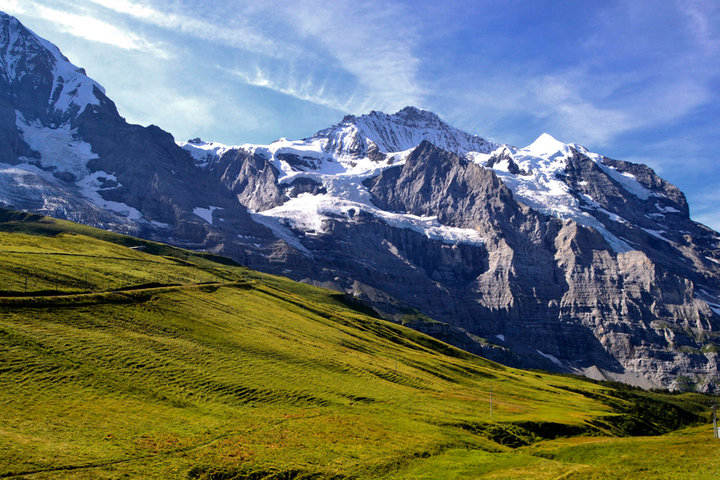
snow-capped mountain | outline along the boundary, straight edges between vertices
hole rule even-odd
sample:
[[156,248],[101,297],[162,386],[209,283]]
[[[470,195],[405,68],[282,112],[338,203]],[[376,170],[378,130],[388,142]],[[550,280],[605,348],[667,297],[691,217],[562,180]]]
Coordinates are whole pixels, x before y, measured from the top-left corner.
[[[18,101],[24,108],[27,123],[40,120],[44,123],[60,124],[79,115],[89,105],[98,105],[105,92],[101,86],[87,76],[84,70],[72,64],[60,51],[56,46],[36,35],[25,27],[16,19],[0,12],[0,63],[2,67],[0,73],[4,86],[3,93],[19,97]],[[38,97],[49,100],[44,104],[38,103]]]
[[346,157],[355,158],[375,157],[381,159],[383,154],[395,153],[412,149],[425,140],[440,148],[462,154],[469,152],[477,152],[488,153],[498,145],[455,128],[442,121],[436,114],[410,106],[403,109],[392,115],[374,111],[369,114],[358,117],[350,115],[346,117],[338,124],[315,134],[312,139],[322,141],[323,150],[338,158]]
[[[246,145],[231,147],[215,143],[207,143],[197,139],[179,144],[196,159],[197,165],[219,173],[246,206],[257,211],[255,220],[271,228],[276,234],[289,241],[301,251],[308,252],[284,227],[288,224],[301,230],[322,233],[322,222],[330,217],[344,215],[349,211],[368,213],[397,228],[410,228],[436,239],[451,243],[459,241],[480,242],[477,234],[471,229],[459,229],[439,224],[434,216],[420,217],[408,214],[389,212],[375,207],[364,181],[388,167],[402,165],[410,153],[423,141],[443,145],[447,150],[475,157],[481,154],[487,155],[498,145],[450,126],[433,113],[412,106],[391,115],[376,111],[359,117],[347,116],[339,124],[319,132],[310,138],[294,141],[281,139],[269,145]],[[242,173],[233,171],[234,158],[251,155],[263,164],[262,169]],[[267,174],[269,178],[261,185],[256,181]]]
[[251,220],[245,208],[234,201],[228,191],[215,192],[207,182],[215,182],[204,170],[195,166],[193,159],[177,146],[170,135],[154,126],[146,127],[126,124],[101,86],[63,56],[58,48],[26,28],[15,18],[0,12],[0,205],[4,204],[119,231],[161,239],[173,237],[191,247],[202,248],[209,236],[216,242],[218,233],[207,227],[208,223],[193,213],[194,208],[207,208],[211,205],[222,205],[239,229],[261,237],[271,234]]
[[363,174],[375,169],[401,162],[408,152],[426,140],[440,148],[463,155],[488,154],[499,146],[478,136],[470,134],[446,124],[436,114],[414,107],[407,107],[394,114],[373,111],[368,115],[356,116],[348,115],[339,123],[321,131],[309,138],[294,141],[281,139],[269,145],[246,145],[231,147],[215,143],[207,143],[197,139],[180,144],[194,156],[200,165],[210,164],[228,150],[241,148],[254,154],[260,154],[271,160],[282,176],[292,176],[300,172],[313,172],[319,174]]
[[57,49],[5,14],[0,21],[0,203],[183,246],[222,253],[254,268],[348,292],[372,305],[380,314],[505,363],[618,379],[646,386],[676,387],[681,376],[707,391],[720,377],[720,235],[690,219],[684,194],[645,166],[614,160],[543,134],[525,149],[498,144],[449,126],[434,114],[411,106],[391,115],[379,112],[343,118],[341,122],[302,140],[280,140],[269,145],[228,146],[196,139],[180,144],[160,128],[126,124],[102,88],[71,63]]
[[85,178],[90,172],[86,164],[97,157],[89,144],[78,139],[77,130],[70,125],[90,105],[99,106],[105,91],[81,69],[70,63],[55,46],[34,34],[13,17],[0,12],[0,162],[0,203],[21,204],[27,208],[73,219],[92,218],[94,222],[130,231],[136,231],[132,223],[134,211],[128,209],[124,210],[125,216],[119,216],[105,205],[97,205],[87,198],[95,193],[89,181],[79,185],[65,185],[63,180]]

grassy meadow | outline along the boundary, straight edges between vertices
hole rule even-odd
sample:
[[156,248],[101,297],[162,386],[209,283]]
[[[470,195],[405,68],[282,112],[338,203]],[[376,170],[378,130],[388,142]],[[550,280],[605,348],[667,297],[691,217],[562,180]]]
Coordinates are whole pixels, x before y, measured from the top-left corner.
[[377,318],[346,295],[251,271],[216,258],[46,218],[0,211],[0,478],[53,479],[314,479],[377,478],[400,479],[713,478],[720,469],[720,440],[714,441],[707,420],[707,397],[644,392],[569,376],[508,368],[467,353],[409,329]]

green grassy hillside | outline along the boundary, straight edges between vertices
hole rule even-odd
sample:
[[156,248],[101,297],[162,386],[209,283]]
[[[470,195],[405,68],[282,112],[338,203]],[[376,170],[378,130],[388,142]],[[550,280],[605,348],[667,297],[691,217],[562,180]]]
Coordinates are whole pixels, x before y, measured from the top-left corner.
[[705,420],[706,397],[649,393],[590,382],[578,378],[510,369],[464,352],[406,328],[380,319],[345,295],[250,271],[221,259],[38,216],[0,211],[0,478],[159,479],[431,478],[710,478],[720,467],[709,426],[686,428]]

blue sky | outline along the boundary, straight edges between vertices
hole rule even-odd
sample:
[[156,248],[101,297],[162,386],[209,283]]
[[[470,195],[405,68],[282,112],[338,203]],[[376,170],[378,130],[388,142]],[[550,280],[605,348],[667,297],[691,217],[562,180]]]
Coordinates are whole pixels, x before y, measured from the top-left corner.
[[101,84],[129,122],[158,125],[184,140],[196,136],[229,144],[267,143],[279,137],[302,138],[339,121],[345,113],[362,114],[376,109],[391,113],[409,104],[434,111],[452,125],[502,143],[526,146],[543,132],[615,158],[645,163],[683,190],[689,198],[692,218],[720,230],[720,59],[720,3],[714,0],[594,1],[491,0],[463,1],[403,1],[297,0],[293,1],[143,0],[0,0],[0,9],[14,15],[40,35],[59,45],[67,56]]

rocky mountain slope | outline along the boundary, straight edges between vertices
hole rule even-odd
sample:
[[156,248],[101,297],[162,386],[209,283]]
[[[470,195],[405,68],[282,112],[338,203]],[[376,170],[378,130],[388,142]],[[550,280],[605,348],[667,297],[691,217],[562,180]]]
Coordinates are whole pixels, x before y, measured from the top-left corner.
[[217,233],[207,227],[207,222],[193,213],[193,209],[221,205],[234,227],[250,234],[267,237],[269,233],[250,220],[246,209],[235,201],[229,192],[215,188],[216,181],[204,170],[196,167],[188,155],[176,145],[172,136],[155,126],[145,127],[127,124],[101,86],[88,77],[84,70],[71,64],[58,48],[34,34],[14,18],[0,13],[0,143],[2,149],[0,169],[0,202],[58,217],[67,218],[110,229],[149,236],[157,235],[199,248],[207,243],[218,244]]
[[718,377],[720,341],[720,235],[690,219],[684,194],[645,166],[613,160],[543,135],[525,149],[496,144],[449,126],[436,115],[410,106],[392,115],[378,112],[344,118],[340,123],[301,141],[280,140],[269,145],[224,146],[195,139],[179,145],[162,129],[127,124],[100,87],[66,59],[57,48],[32,33],[10,16],[0,16],[0,203],[187,247],[222,253],[255,268],[352,293],[388,317],[504,363],[622,380],[645,386],[712,388]]
[[250,270],[220,258],[59,220],[0,208],[0,420],[0,478],[90,479],[131,478],[171,480],[270,479],[274,480],[474,479],[479,470],[507,479],[593,478],[631,480],[654,478],[708,479],[720,469],[716,442],[709,441],[707,396],[691,393],[674,395],[592,382],[578,377],[509,368],[468,353],[404,327],[380,319],[347,295]]

